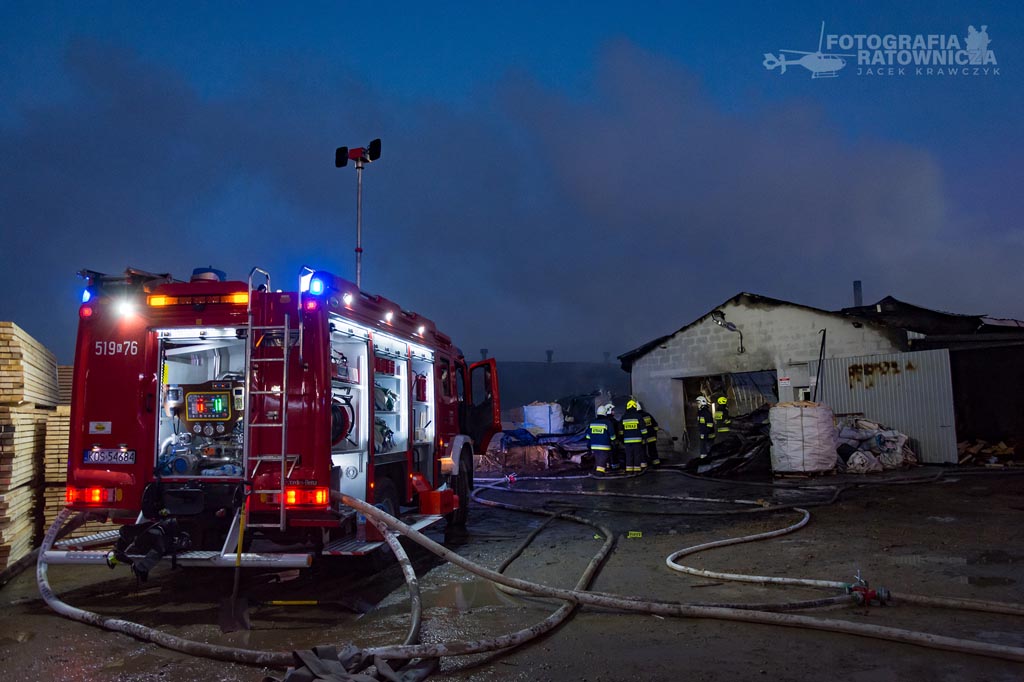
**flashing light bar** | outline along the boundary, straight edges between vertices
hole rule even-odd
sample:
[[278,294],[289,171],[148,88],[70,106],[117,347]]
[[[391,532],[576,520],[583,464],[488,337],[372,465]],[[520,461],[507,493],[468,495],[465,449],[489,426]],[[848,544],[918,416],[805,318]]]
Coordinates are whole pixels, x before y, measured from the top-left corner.
[[87,288],[83,290],[82,295],[81,302],[84,304],[90,301],[92,297],[92,293],[90,289]]
[[161,307],[177,305],[233,304],[247,304],[249,300],[249,292],[237,292],[222,295],[169,296],[165,295],[151,295],[147,297],[147,304],[152,307]]
[[314,311],[318,309],[319,305],[318,301],[315,299],[308,299],[303,303],[305,310],[310,311]]
[[325,284],[323,280],[319,277],[315,277],[310,280],[309,285],[309,293],[312,295],[316,295],[318,296],[324,293],[325,289]]
[[83,319],[91,317],[93,315],[94,311],[93,307],[88,305],[81,305],[79,312],[80,318],[84,318]]
[[329,492],[327,487],[315,487],[311,488],[295,487],[285,487],[285,507],[325,507],[329,506]]

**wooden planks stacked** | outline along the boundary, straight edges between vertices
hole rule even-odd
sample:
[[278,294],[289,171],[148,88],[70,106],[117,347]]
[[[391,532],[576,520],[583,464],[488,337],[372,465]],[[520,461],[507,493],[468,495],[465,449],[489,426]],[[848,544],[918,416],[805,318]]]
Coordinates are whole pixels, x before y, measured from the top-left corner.
[[0,322],[0,569],[5,568],[30,552],[37,542],[42,520],[41,487],[43,480],[47,422],[60,398],[55,355],[13,322]]
[[37,518],[37,492],[35,486],[25,485],[0,494],[0,571],[30,552],[35,545]]
[[70,406],[61,405],[47,416],[45,426],[44,473],[44,483],[49,484],[65,484],[67,473],[70,427]]
[[46,420],[51,411],[27,406],[0,405],[0,492],[10,491],[20,486],[38,483],[42,468],[43,455],[45,444]]
[[0,405],[0,570],[30,552],[35,543],[41,512],[37,504],[38,486],[42,479],[43,461],[47,418],[53,411],[22,405],[18,406]]
[[59,399],[56,359],[54,354],[12,322],[0,322],[0,404],[18,404],[25,403],[42,406],[55,406]]
[[73,366],[67,365],[57,365],[58,396],[58,405],[71,405],[73,385]]

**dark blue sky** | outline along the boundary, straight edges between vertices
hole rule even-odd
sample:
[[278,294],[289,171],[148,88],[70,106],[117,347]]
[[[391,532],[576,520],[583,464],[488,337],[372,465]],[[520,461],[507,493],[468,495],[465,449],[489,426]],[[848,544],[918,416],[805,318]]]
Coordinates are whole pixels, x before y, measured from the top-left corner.
[[[553,347],[556,360],[600,359],[602,350],[618,354],[681,326],[742,289],[830,309],[850,304],[851,280],[862,279],[868,300],[888,295],[951,311],[1023,317],[1021,193],[1024,10],[1012,3],[695,3],[305,3],[289,9],[280,3],[4,3],[0,10],[0,288],[0,319],[15,321],[70,362],[81,267],[117,273],[127,265],[186,277],[193,266],[213,264],[241,279],[254,264],[269,267],[278,282],[292,281],[303,263],[353,277],[355,171],[333,169],[333,147],[384,138],[384,158],[366,171],[364,287],[436,320],[472,358],[483,345],[505,359],[541,359]],[[852,63],[837,78],[813,80],[801,67],[768,71],[761,64],[765,52],[815,49],[821,20],[830,34],[958,34],[986,24],[999,76],[863,76]]]

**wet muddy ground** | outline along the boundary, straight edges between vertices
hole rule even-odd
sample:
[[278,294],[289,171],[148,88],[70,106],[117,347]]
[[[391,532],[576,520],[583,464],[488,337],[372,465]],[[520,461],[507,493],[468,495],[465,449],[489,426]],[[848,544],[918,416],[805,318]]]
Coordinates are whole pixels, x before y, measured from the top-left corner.
[[[1024,476],[948,476],[938,482],[849,490],[832,505],[812,508],[810,524],[794,533],[765,541],[710,550],[682,562],[709,570],[847,581],[859,570],[872,584],[910,593],[1024,602]],[[510,652],[444,660],[436,679],[484,681],[495,680],[793,680],[1024,680],[1024,665],[838,634],[721,621],[672,619],[583,608],[556,632]],[[365,560],[337,562],[304,572],[246,573],[244,591],[251,605],[253,630],[223,635],[217,625],[221,600],[231,590],[231,572],[157,568],[148,583],[138,584],[125,569],[55,566],[50,569],[52,586],[70,604],[198,640],[248,648],[283,650],[350,641],[362,646],[401,643],[409,626],[408,602],[400,571]],[[828,596],[824,591],[723,582],[680,574],[665,567],[667,554],[703,542],[784,527],[799,518],[793,511],[741,516],[680,516],[664,512],[716,508],[714,504],[640,501],[623,498],[516,494],[494,491],[486,496],[532,507],[567,508],[607,526],[617,537],[616,548],[592,585],[595,590],[685,602],[748,602],[785,601]],[[256,681],[281,672],[193,658],[57,617],[38,597],[32,570],[0,589],[0,680],[186,681],[203,680]],[[558,605],[548,600],[516,598],[406,542],[417,568],[424,597],[424,641],[481,639],[525,627],[546,617]],[[885,607],[842,607],[812,615],[889,626],[1020,647],[1024,646],[1024,621],[1019,617],[905,606],[898,603]],[[520,482],[517,487],[756,499],[777,503],[828,497],[826,493],[707,483],[662,470],[632,480]],[[544,531],[508,571],[509,575],[570,588],[602,542],[589,527],[558,521]],[[442,528],[429,534],[472,560],[495,569],[543,519],[539,517],[475,505],[467,534],[445,538]],[[278,607],[259,604],[272,599],[319,599],[319,606]]]

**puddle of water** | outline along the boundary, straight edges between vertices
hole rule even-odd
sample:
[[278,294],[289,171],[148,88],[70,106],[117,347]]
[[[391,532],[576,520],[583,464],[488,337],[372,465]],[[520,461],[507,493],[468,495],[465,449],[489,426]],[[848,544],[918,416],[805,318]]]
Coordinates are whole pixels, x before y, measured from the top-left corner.
[[935,555],[904,555],[902,556],[892,556],[890,559],[894,564],[904,566],[921,566],[931,564],[958,564],[965,565],[969,562],[966,558],[949,556]]
[[1003,586],[1015,584],[1017,581],[1010,578],[995,576],[962,576],[958,582],[975,586],[989,587],[996,586]]
[[461,612],[465,612],[485,606],[509,604],[510,599],[499,592],[491,582],[484,580],[471,580],[471,581],[449,584],[440,589],[424,595],[425,599],[433,606],[453,608]]
[[977,564],[1009,564],[1021,561],[1024,557],[1010,554],[1002,550],[988,550],[980,554],[975,558],[968,561],[968,563]]
[[0,647],[4,647],[27,642],[35,637],[35,633],[31,632],[20,631],[8,634],[0,638]]
[[921,554],[898,556],[893,556],[889,559],[896,565],[911,566],[918,566],[932,564],[979,565],[1001,565],[1017,563],[1024,560],[1024,556],[1013,555],[1001,550],[987,550],[971,558],[939,555],[925,555]]

